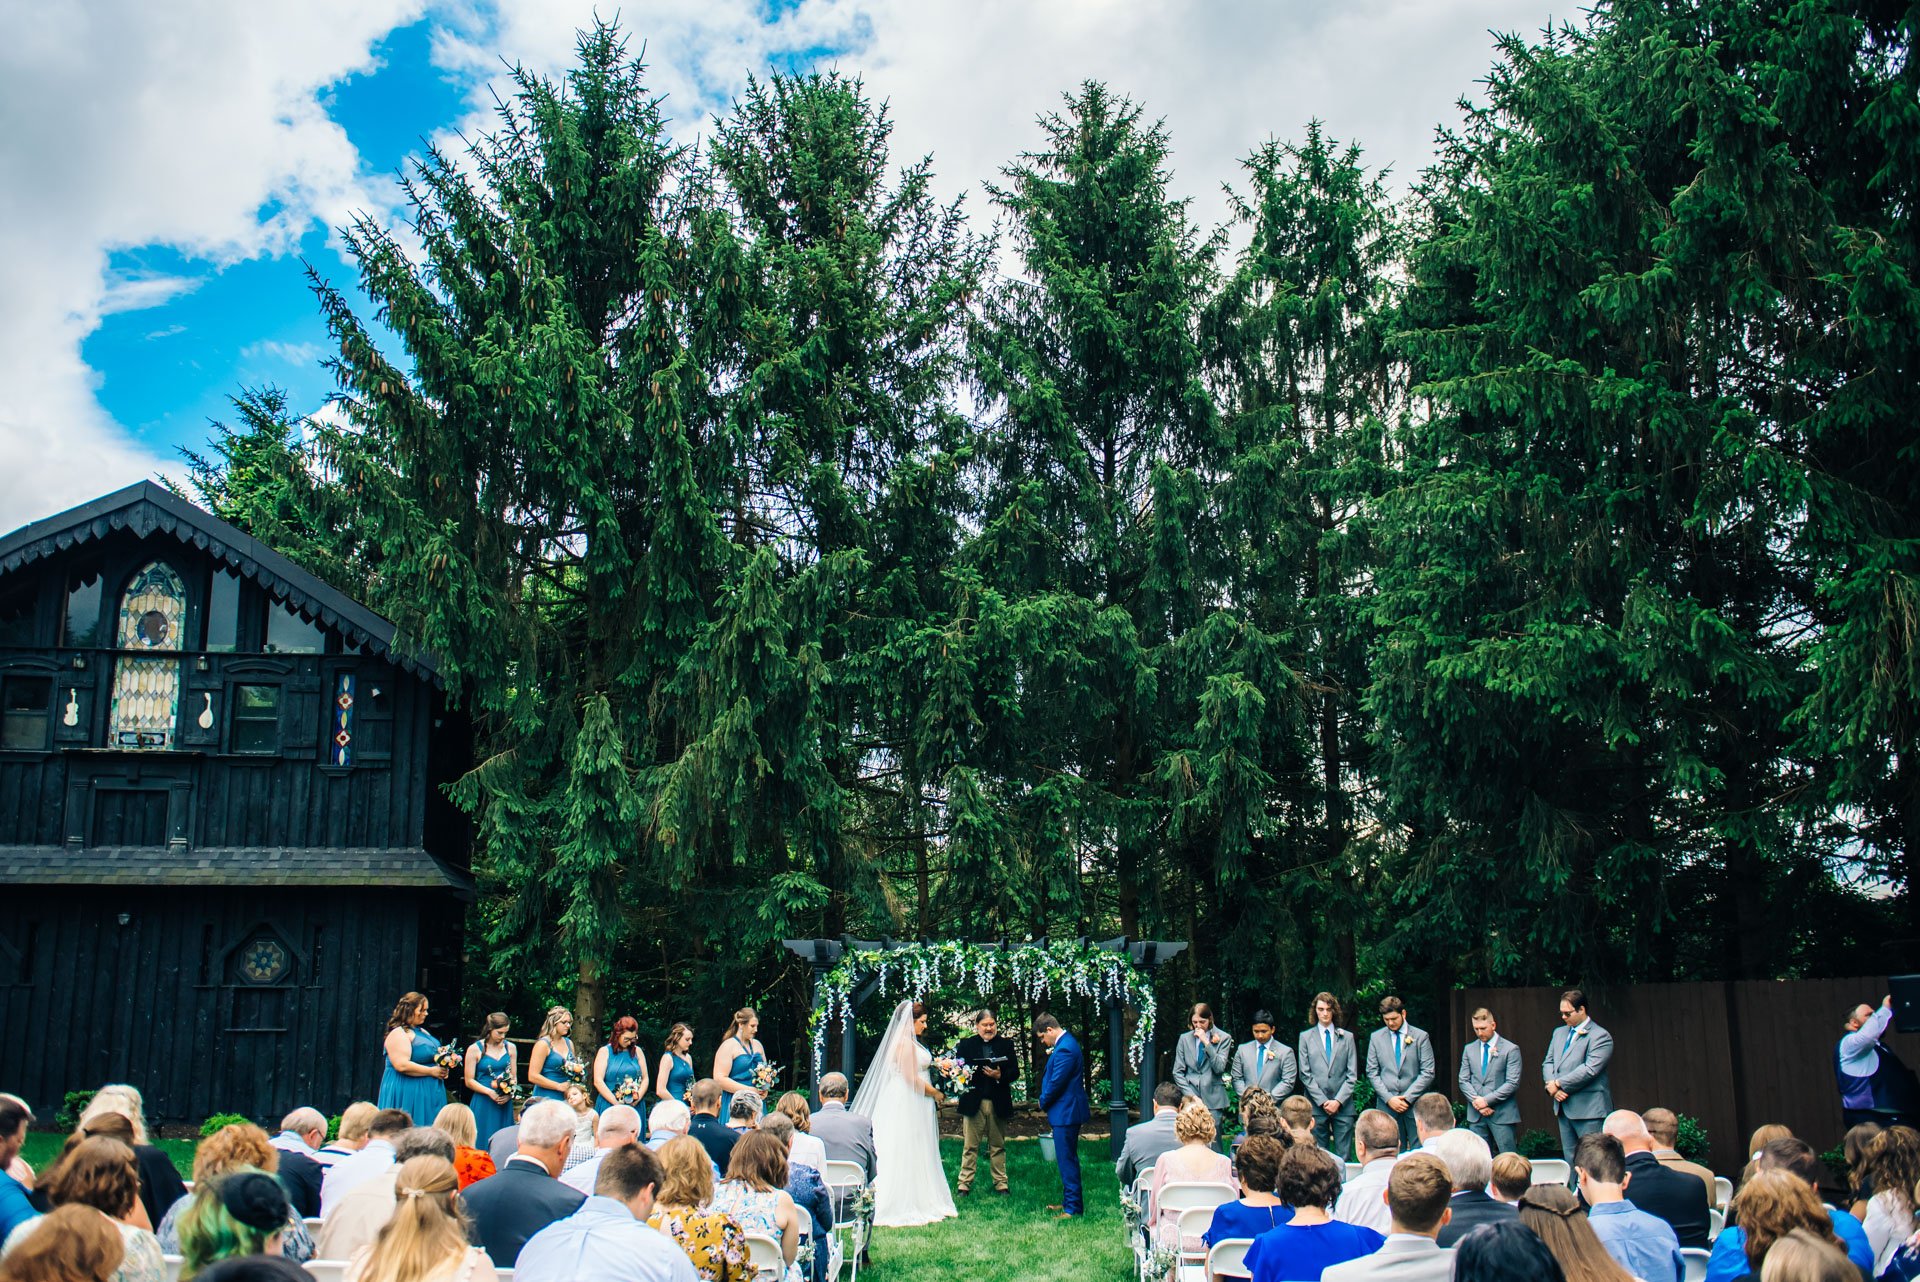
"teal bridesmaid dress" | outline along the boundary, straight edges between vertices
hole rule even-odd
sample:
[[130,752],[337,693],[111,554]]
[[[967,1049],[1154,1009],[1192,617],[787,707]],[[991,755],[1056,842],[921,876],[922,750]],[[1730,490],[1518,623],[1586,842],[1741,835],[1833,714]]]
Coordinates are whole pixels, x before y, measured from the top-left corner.
[[[616,1092],[621,1083],[627,1081],[639,1081],[641,1070],[637,1048],[624,1051],[609,1051],[604,1077],[606,1087],[609,1093]],[[594,1105],[597,1113],[603,1113],[613,1106],[608,1100],[599,1097],[597,1090]],[[637,1107],[645,1115],[645,1099]]]
[[[485,1151],[492,1134],[514,1123],[511,1103],[497,1103],[483,1095],[475,1094],[472,1099],[471,1106],[475,1116],[477,1136],[475,1147]],[[500,1089],[501,1084],[508,1076],[511,1061],[508,1048],[504,1045],[497,1054],[489,1054],[484,1043],[476,1043],[479,1051],[474,1074],[475,1081],[491,1089]]]
[[[573,1044],[570,1037],[560,1038],[558,1044],[564,1046],[564,1050],[554,1049],[554,1043],[550,1043],[549,1053],[541,1069],[541,1075],[551,1080],[564,1082],[568,1080],[565,1068],[566,1059],[575,1055]],[[532,1093],[534,1098],[565,1100],[564,1092],[536,1085]]]
[[695,1074],[690,1058],[675,1054],[669,1054],[672,1063],[667,1082],[668,1094],[674,1099],[684,1104],[688,1090],[695,1080]]
[[[400,1074],[388,1059],[383,1045],[381,1054],[384,1070],[377,1098],[378,1108],[397,1109],[407,1112],[416,1126],[431,1126],[440,1109],[449,1101],[445,1084],[439,1077]],[[439,1042],[419,1027],[411,1030],[412,1043],[410,1059],[413,1064],[432,1067]]]

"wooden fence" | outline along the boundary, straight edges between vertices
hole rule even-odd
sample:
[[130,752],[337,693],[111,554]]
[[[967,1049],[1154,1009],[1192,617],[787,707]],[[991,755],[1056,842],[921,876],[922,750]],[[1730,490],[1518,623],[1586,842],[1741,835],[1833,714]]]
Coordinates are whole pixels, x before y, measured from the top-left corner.
[[[1662,1106],[1696,1118],[1707,1129],[1712,1147],[1709,1166],[1732,1177],[1746,1161],[1744,1146],[1752,1131],[1764,1123],[1783,1123],[1821,1152],[1838,1144],[1843,1133],[1832,1059],[1848,1006],[1865,1001],[1876,1005],[1889,988],[1886,975],[1850,979],[1653,984],[1588,991],[1589,1014],[1616,1039],[1610,1075],[1614,1106],[1639,1110]],[[1457,1068],[1462,1048],[1471,1037],[1470,1013],[1483,1006],[1494,1012],[1501,1034],[1521,1045],[1526,1063],[1521,1089],[1522,1127],[1557,1131],[1539,1071],[1550,1035],[1562,1027],[1558,1018],[1559,988],[1468,989],[1452,992],[1447,1027],[1430,1029],[1441,1070],[1440,1086],[1457,1096]],[[1920,1032],[1896,1033],[1886,1039],[1908,1065],[1920,1064]]]

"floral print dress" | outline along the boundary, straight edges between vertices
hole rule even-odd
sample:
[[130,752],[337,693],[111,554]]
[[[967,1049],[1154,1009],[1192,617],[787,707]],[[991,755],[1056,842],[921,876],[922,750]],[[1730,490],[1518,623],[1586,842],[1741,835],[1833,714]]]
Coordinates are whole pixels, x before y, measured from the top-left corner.
[[672,1238],[688,1257],[703,1282],[744,1282],[750,1275],[745,1235],[739,1223],[722,1212],[702,1212],[684,1207],[657,1206],[646,1223]]

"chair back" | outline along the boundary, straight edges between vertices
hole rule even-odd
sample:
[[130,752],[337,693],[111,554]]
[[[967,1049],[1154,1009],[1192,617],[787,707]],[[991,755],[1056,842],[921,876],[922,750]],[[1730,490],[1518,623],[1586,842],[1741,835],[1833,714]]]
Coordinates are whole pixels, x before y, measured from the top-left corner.
[[[1202,1239],[1210,1226],[1217,1207],[1194,1206],[1180,1212],[1177,1227],[1183,1264],[1198,1263],[1206,1257],[1207,1249]],[[1189,1242],[1200,1243],[1190,1248]]]
[[1208,1252],[1205,1265],[1205,1273],[1208,1280],[1218,1277],[1251,1279],[1251,1273],[1244,1263],[1244,1259],[1252,1243],[1251,1238],[1234,1238],[1217,1241]]
[[1709,1224],[1709,1240],[1717,1240],[1725,1227],[1725,1215],[1720,1209],[1710,1209],[1708,1214]]
[[813,1236],[815,1231],[813,1217],[808,1209],[796,1201],[794,1205],[798,1222],[798,1233],[803,1238],[809,1238]]
[[345,1260],[333,1260],[311,1259],[302,1266],[305,1270],[324,1282],[343,1282],[349,1262]]
[[852,1161],[828,1159],[822,1174],[823,1182],[831,1188],[856,1188],[864,1186],[866,1182],[864,1169],[860,1163]]
[[1363,1167],[1361,1163],[1349,1161],[1344,1163],[1343,1182],[1351,1182],[1361,1174]]
[[1724,1210],[1729,1203],[1734,1192],[1732,1182],[1728,1177],[1716,1176],[1714,1180],[1714,1206]]
[[303,1217],[303,1223],[309,1234],[317,1241],[324,1222],[320,1217]]
[[1566,1186],[1571,1175],[1570,1163],[1562,1159],[1541,1158],[1532,1160],[1532,1173],[1531,1182],[1533,1186],[1553,1185]]
[[1169,1211],[1180,1213],[1193,1209],[1205,1209],[1209,1211],[1221,1205],[1237,1200],[1237,1193],[1231,1185],[1223,1182],[1172,1182],[1162,1187],[1156,1209],[1156,1216]]
[[166,1282],[178,1282],[184,1263],[184,1257],[176,1254],[168,1254],[163,1256]]
[[749,1261],[756,1277],[770,1277],[777,1279],[784,1276],[786,1266],[781,1245],[774,1237],[759,1233],[749,1233],[745,1235],[749,1256]]
[[1710,1256],[1709,1250],[1698,1248],[1681,1248],[1684,1271],[1683,1282],[1705,1282]]

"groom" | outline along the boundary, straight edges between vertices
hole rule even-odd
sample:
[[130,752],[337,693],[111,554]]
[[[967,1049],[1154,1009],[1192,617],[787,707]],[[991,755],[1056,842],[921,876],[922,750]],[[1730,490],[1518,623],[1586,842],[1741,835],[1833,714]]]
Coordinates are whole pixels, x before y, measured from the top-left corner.
[[1050,1053],[1041,1081],[1039,1103],[1051,1125],[1056,1162],[1063,1186],[1063,1204],[1048,1209],[1061,1211],[1061,1218],[1080,1216],[1084,1209],[1077,1144],[1082,1126],[1091,1119],[1090,1105],[1083,1081],[1083,1057],[1078,1041],[1050,1014],[1040,1014],[1034,1021],[1035,1034]]

